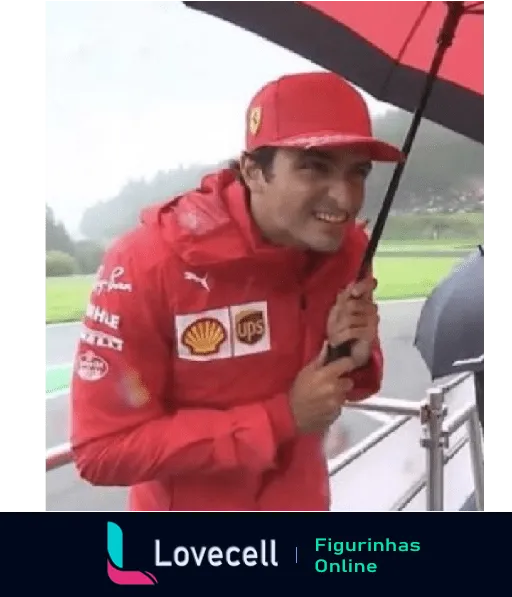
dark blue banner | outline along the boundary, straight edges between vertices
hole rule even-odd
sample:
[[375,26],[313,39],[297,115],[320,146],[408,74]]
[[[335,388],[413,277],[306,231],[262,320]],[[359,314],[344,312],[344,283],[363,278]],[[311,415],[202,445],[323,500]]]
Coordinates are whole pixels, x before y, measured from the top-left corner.
[[4,573],[16,580],[16,592],[33,589],[68,594],[83,591],[90,597],[90,591],[132,590],[135,585],[149,594],[162,590],[168,595],[194,595],[196,591],[248,592],[265,587],[269,597],[278,592],[317,589],[327,586],[364,595],[369,591],[391,590],[396,595],[447,594],[448,587],[474,592],[489,589],[505,577],[508,538],[505,532],[511,521],[510,514],[464,516],[459,513],[381,513],[126,513],[3,515]]

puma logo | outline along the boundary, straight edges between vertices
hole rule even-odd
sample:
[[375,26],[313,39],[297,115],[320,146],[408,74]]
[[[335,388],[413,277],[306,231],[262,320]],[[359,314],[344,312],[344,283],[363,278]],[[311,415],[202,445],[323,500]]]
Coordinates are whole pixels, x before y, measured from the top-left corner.
[[205,290],[209,292],[210,288],[207,281],[207,276],[206,274],[203,278],[198,276],[192,272],[186,271],[184,274],[184,278],[187,280],[192,281],[202,286]]

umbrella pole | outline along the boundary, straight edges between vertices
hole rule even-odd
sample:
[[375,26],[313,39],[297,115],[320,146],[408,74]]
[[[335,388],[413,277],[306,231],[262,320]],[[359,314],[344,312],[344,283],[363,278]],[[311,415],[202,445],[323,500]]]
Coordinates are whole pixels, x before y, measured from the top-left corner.
[[448,10],[437,41],[438,45],[423,89],[421,97],[403,146],[402,151],[406,159],[398,163],[395,169],[372,233],[367,250],[362,262],[359,274],[359,279],[364,278],[371,263],[384,228],[387,218],[410,152],[431,94],[446,52],[453,42],[458,24],[464,12],[464,2],[446,2]]
[[[458,24],[465,10],[463,2],[452,1],[446,3],[448,10],[437,41],[437,47],[422,93],[421,97],[403,146],[402,151],[405,156],[405,160],[398,163],[395,169],[370,238],[368,246],[361,263],[358,275],[358,280],[362,280],[369,270],[388,216],[409,154],[415,138],[435,82],[447,50],[452,44]],[[328,354],[326,362],[349,356],[351,352],[351,344],[350,340],[336,347],[329,346]]]

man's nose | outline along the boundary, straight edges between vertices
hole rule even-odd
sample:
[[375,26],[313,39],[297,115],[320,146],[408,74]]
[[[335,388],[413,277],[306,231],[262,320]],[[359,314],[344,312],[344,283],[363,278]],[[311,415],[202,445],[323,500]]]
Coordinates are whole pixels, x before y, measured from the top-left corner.
[[331,185],[329,195],[333,200],[339,208],[346,209],[347,205],[347,201],[349,196],[349,191],[347,187],[347,183],[343,181],[340,181],[335,184]]

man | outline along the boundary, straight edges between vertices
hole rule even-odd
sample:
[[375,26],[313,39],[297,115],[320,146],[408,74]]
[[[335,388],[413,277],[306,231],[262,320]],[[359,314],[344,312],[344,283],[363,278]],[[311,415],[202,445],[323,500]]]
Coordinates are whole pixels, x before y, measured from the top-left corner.
[[[363,203],[365,182],[373,160],[394,162],[402,157],[398,149],[372,138],[368,110],[362,98],[347,82],[332,74],[308,73],[284,77],[265,86],[253,99],[247,113],[246,148],[236,165],[203,178],[200,187],[143,213],[141,225],[120,238],[107,253],[92,292],[77,353],[72,386],[72,449],[79,474],[95,486],[130,486],[130,510],[328,510],[330,506],[328,477],[322,443],[324,434],[339,414],[345,400],[361,400],[380,390],[383,360],[378,339],[378,312],[371,296],[376,284],[372,277],[353,286],[368,238],[355,220]],[[354,339],[352,357],[325,364],[326,340],[332,344]]]

